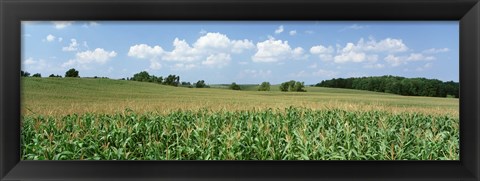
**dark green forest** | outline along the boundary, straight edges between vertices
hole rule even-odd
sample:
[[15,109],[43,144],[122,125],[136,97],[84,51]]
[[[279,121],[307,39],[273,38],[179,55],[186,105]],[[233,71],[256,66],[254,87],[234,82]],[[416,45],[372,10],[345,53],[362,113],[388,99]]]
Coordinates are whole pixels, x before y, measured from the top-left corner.
[[408,96],[417,96],[440,97],[447,97],[449,96],[457,98],[459,97],[459,83],[451,81],[444,82],[436,79],[416,78],[409,78],[387,75],[389,76],[356,77],[358,78],[336,78],[329,80],[324,80],[314,86],[321,87],[342,88],[372,91],[390,93]]

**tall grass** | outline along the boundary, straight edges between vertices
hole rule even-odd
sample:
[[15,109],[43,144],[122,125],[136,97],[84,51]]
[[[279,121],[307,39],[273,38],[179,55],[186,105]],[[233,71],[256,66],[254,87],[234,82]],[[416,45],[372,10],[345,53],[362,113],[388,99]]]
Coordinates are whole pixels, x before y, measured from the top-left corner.
[[196,111],[180,110],[166,114],[150,113],[138,114],[130,110],[112,114],[98,114],[88,113],[80,115],[74,114],[61,117],[34,115],[23,116],[21,136],[22,160],[193,160],[459,160],[459,116],[440,115],[436,116],[419,113],[394,113],[386,111],[356,111],[337,109],[314,110],[309,108],[290,107],[285,109],[261,109],[245,111],[228,111],[224,110],[214,111],[204,109]]

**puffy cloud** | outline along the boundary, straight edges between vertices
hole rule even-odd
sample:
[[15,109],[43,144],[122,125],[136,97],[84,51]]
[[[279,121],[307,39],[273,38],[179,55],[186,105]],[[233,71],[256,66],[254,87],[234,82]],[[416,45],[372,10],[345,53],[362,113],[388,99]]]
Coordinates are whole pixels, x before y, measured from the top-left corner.
[[310,53],[315,54],[329,54],[334,53],[334,51],[333,47],[329,46],[330,47],[326,47],[321,45],[316,45],[318,46],[314,46],[310,48]]
[[304,51],[302,48],[298,47],[294,49],[293,49],[288,45],[288,41],[276,40],[274,38],[270,38],[267,40],[262,42],[258,42],[257,45],[257,52],[252,56],[252,60],[255,62],[277,62],[281,60],[292,58],[295,59],[299,59],[304,58],[303,53],[304,55]]
[[241,53],[245,50],[251,49],[255,48],[255,45],[249,40],[246,39],[242,40],[233,40],[232,43],[232,53]]
[[50,34],[48,36],[47,34],[46,40],[49,42],[55,41],[56,37],[54,35]]
[[201,58],[203,52],[191,47],[185,40],[180,40],[176,37],[173,43],[174,49],[170,52],[166,52],[164,56],[162,56],[163,61],[164,60],[171,61],[190,62],[198,60]]
[[365,51],[382,52],[404,52],[408,50],[408,48],[403,42],[403,40],[399,39],[387,38],[377,42],[375,39],[371,38],[366,43],[362,37],[357,43],[357,45],[353,45],[352,47],[353,49],[361,51],[361,50]]
[[[372,38],[367,41],[366,42],[362,37],[356,44],[351,42],[347,43],[343,48],[339,45],[337,45],[337,50],[336,54],[333,58],[335,63],[344,63],[351,62],[358,63],[366,61],[373,62],[378,61],[378,55],[375,53],[395,53],[407,51],[408,47],[405,45],[401,39],[388,38],[378,41]],[[318,54],[323,59],[332,59],[328,55],[333,51],[332,48],[327,48],[320,45],[312,47],[310,52],[313,54]],[[393,62],[392,57],[389,58]]]
[[289,35],[293,36],[297,34],[297,31],[295,30],[291,30],[289,33]]
[[208,33],[204,32],[202,36],[200,37],[191,45],[184,40],[177,38],[174,39],[173,44],[173,50],[169,51],[166,51],[161,47],[157,45],[152,47],[144,44],[142,44],[131,46],[129,51],[128,56],[143,59],[149,59],[151,63],[150,69],[152,68],[161,61],[169,61],[180,62],[170,67],[173,69],[185,69],[184,65],[196,65],[187,67],[188,68],[192,68],[197,66],[197,63],[208,66],[217,67],[222,67],[226,65],[230,62],[232,53],[235,54],[241,53],[246,50],[255,48],[255,45],[251,41],[246,39],[242,40],[232,40],[225,35],[217,32],[215,33]]
[[62,66],[65,67],[71,66],[76,64],[81,65],[86,65],[91,63],[104,64],[110,60],[112,58],[116,57],[117,53],[113,51],[108,52],[101,48],[97,48],[93,51],[89,51],[91,50],[76,53],[76,55],[75,59],[70,60],[64,63]]
[[144,44],[141,44],[137,45],[131,46],[127,55],[131,57],[133,57],[141,59],[149,59],[150,61],[150,69],[156,70],[161,68],[162,67],[161,63],[159,63],[158,57],[162,55],[164,51],[160,46],[156,46],[152,47],[148,45]]
[[208,56],[206,60],[201,63],[204,65],[215,67],[221,67],[225,66],[230,62],[231,58],[229,54],[221,53],[219,54],[217,54]]
[[156,57],[161,55],[164,51],[160,46],[156,46],[152,47],[148,45],[144,44],[138,44],[140,45],[135,45],[130,47],[128,54],[128,56],[129,56],[142,59]]
[[78,44],[76,39],[72,39],[69,41],[71,41],[69,45],[70,46],[64,47],[63,46],[62,51],[77,51],[78,49],[79,44]]
[[52,22],[54,25],[56,29],[63,29],[67,27],[68,26],[69,26],[74,22],[72,21],[52,21]]
[[318,55],[320,59],[320,60],[327,61],[333,60],[333,56],[332,55],[334,52],[334,48],[332,46],[326,47],[321,45],[317,45],[310,48],[310,53],[313,54]]
[[353,51],[341,51],[343,52],[339,55],[336,55],[334,58],[334,62],[337,63],[355,62],[358,63],[358,62],[362,62],[365,60],[366,54],[362,52],[358,53]]
[[284,30],[284,29],[283,25],[279,26],[274,32],[275,34],[279,34],[283,32]]
[[221,52],[225,53],[228,52],[237,53],[241,53],[244,51],[242,50],[252,49],[255,47],[253,43],[249,40],[246,39],[242,40],[233,40],[229,39],[226,35],[217,32],[215,33],[207,33],[201,37],[193,44],[193,48],[194,48],[199,51],[209,53],[217,53]]
[[218,33],[208,33],[205,35],[200,37],[194,44],[195,47],[201,49],[224,49],[228,48],[230,44],[230,40],[226,35]]

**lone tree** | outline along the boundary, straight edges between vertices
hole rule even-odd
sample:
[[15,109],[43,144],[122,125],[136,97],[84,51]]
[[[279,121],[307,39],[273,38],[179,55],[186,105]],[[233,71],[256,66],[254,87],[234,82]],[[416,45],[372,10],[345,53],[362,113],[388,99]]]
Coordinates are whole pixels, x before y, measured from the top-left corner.
[[72,68],[65,73],[65,77],[79,77],[79,72],[73,68]]
[[196,88],[205,88],[206,86],[205,81],[204,80],[201,80],[197,81],[197,83],[195,85]]
[[37,74],[33,74],[32,77],[41,77],[41,74],[39,73],[35,73]]
[[258,87],[258,91],[270,91],[270,83],[268,82],[262,82],[259,88]]
[[241,90],[240,86],[234,82],[229,86],[230,89],[235,90]]

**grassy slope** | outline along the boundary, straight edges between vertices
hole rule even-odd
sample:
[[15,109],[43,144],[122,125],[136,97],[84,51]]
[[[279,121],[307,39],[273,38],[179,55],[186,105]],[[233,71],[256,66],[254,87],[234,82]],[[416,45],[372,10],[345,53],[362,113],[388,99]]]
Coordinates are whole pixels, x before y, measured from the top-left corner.
[[[241,110],[257,108],[282,108],[292,106],[307,107],[315,109],[334,108],[358,110],[388,110],[394,112],[421,112],[431,114],[458,114],[459,99],[420,97],[411,97],[357,90],[311,87],[307,87],[307,92],[278,92],[278,87],[272,86],[272,91],[268,92],[250,91],[236,91],[217,88],[199,89],[165,86],[152,83],[104,79],[46,78],[23,78],[22,87],[23,110],[25,114],[37,114],[62,115],[74,113],[97,112],[111,113],[120,112],[128,108],[138,112],[168,112],[179,109],[189,109],[193,110],[205,108],[215,110],[225,109],[232,110]],[[249,89],[255,90],[255,86],[249,86]]]

